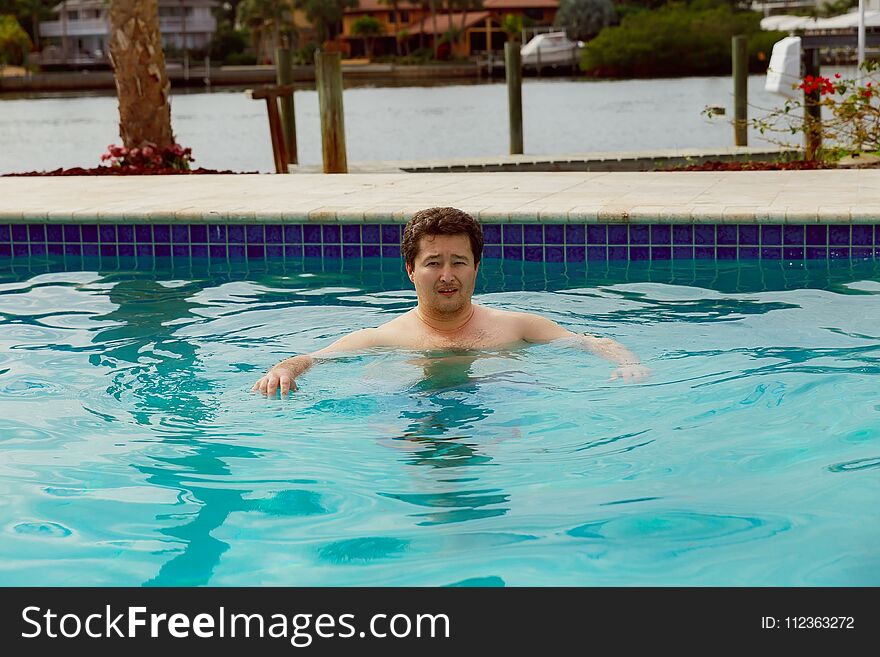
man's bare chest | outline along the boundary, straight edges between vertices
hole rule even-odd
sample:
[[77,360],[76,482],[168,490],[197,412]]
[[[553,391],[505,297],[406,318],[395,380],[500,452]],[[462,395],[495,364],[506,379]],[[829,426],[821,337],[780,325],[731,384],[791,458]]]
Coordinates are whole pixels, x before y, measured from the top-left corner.
[[521,336],[511,331],[493,327],[478,327],[471,330],[461,332],[454,335],[442,335],[435,332],[425,332],[418,336],[413,346],[418,349],[437,349],[441,350],[450,349],[461,349],[465,350],[503,348],[521,342]]

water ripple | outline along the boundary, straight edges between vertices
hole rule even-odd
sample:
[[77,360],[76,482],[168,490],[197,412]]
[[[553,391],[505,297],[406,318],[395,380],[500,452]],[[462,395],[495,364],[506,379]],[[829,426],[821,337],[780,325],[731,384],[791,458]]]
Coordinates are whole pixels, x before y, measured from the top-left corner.
[[871,458],[859,459],[847,462],[836,464],[828,467],[828,470],[835,473],[862,470],[880,467],[880,456]]
[[58,523],[50,522],[29,522],[27,523],[21,523],[14,526],[13,531],[19,534],[42,538],[65,538],[72,534],[71,530]]
[[389,537],[363,537],[359,538],[334,542],[320,548],[317,553],[320,559],[334,564],[360,564],[399,557],[408,549],[411,541]]
[[789,522],[781,520],[769,520],[756,517],[685,512],[633,514],[584,524],[571,529],[566,532],[571,537],[607,541],[621,545],[660,547],[666,546],[680,551],[753,541],[759,538],[769,538],[790,528]]

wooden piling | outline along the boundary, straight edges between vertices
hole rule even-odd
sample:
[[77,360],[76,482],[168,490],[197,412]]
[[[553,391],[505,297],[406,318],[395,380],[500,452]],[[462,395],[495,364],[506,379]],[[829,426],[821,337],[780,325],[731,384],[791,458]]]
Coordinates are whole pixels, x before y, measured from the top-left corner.
[[734,87],[734,142],[736,146],[748,146],[747,94],[748,70],[748,39],[746,35],[737,35],[732,37],[732,68]]
[[254,90],[247,90],[246,94],[249,98],[257,100],[262,98],[266,101],[274,161],[276,173],[288,173],[288,158],[287,147],[278,107],[278,98],[293,93],[293,85],[284,86],[269,86]]
[[[280,96],[280,111],[288,159],[289,164],[297,164],[298,160],[294,104],[294,97],[292,92],[288,95]],[[276,79],[279,86],[293,85],[292,55],[289,48],[277,48],[276,53]]]
[[316,83],[318,92],[322,141],[323,173],[348,173],[345,143],[342,89],[341,54],[337,52],[325,52],[317,51],[315,55],[316,69]]
[[522,92],[522,71],[520,47],[518,43],[509,41],[504,45],[505,61],[505,67],[508,96],[510,154],[523,154]]

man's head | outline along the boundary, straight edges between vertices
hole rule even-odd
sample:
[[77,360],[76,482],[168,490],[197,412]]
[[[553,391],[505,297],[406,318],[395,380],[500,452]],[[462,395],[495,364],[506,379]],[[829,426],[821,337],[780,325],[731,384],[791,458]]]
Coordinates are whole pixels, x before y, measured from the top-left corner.
[[435,207],[419,211],[415,213],[405,227],[401,247],[401,251],[408,269],[412,268],[420,248],[420,242],[423,237],[438,235],[454,235],[461,234],[466,236],[470,244],[472,258],[475,265],[480,263],[483,247],[483,236],[480,224],[469,214],[452,207]]
[[456,208],[440,208],[431,208],[415,213],[405,228],[401,248],[408,275],[415,285],[420,305],[431,311],[441,314],[457,313],[467,306],[473,293],[476,276],[483,249],[482,227],[468,214]]

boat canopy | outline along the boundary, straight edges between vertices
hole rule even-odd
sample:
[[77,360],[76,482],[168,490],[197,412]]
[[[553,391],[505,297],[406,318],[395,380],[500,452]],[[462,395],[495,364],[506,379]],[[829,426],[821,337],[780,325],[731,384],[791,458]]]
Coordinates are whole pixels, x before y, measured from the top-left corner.
[[[760,23],[762,30],[769,31],[786,31],[807,30],[811,31],[822,30],[834,30],[853,29],[858,27],[858,10],[849,13],[829,18],[814,18],[802,16],[782,15],[769,16],[762,19]],[[865,11],[865,27],[880,27],[880,11]]]

